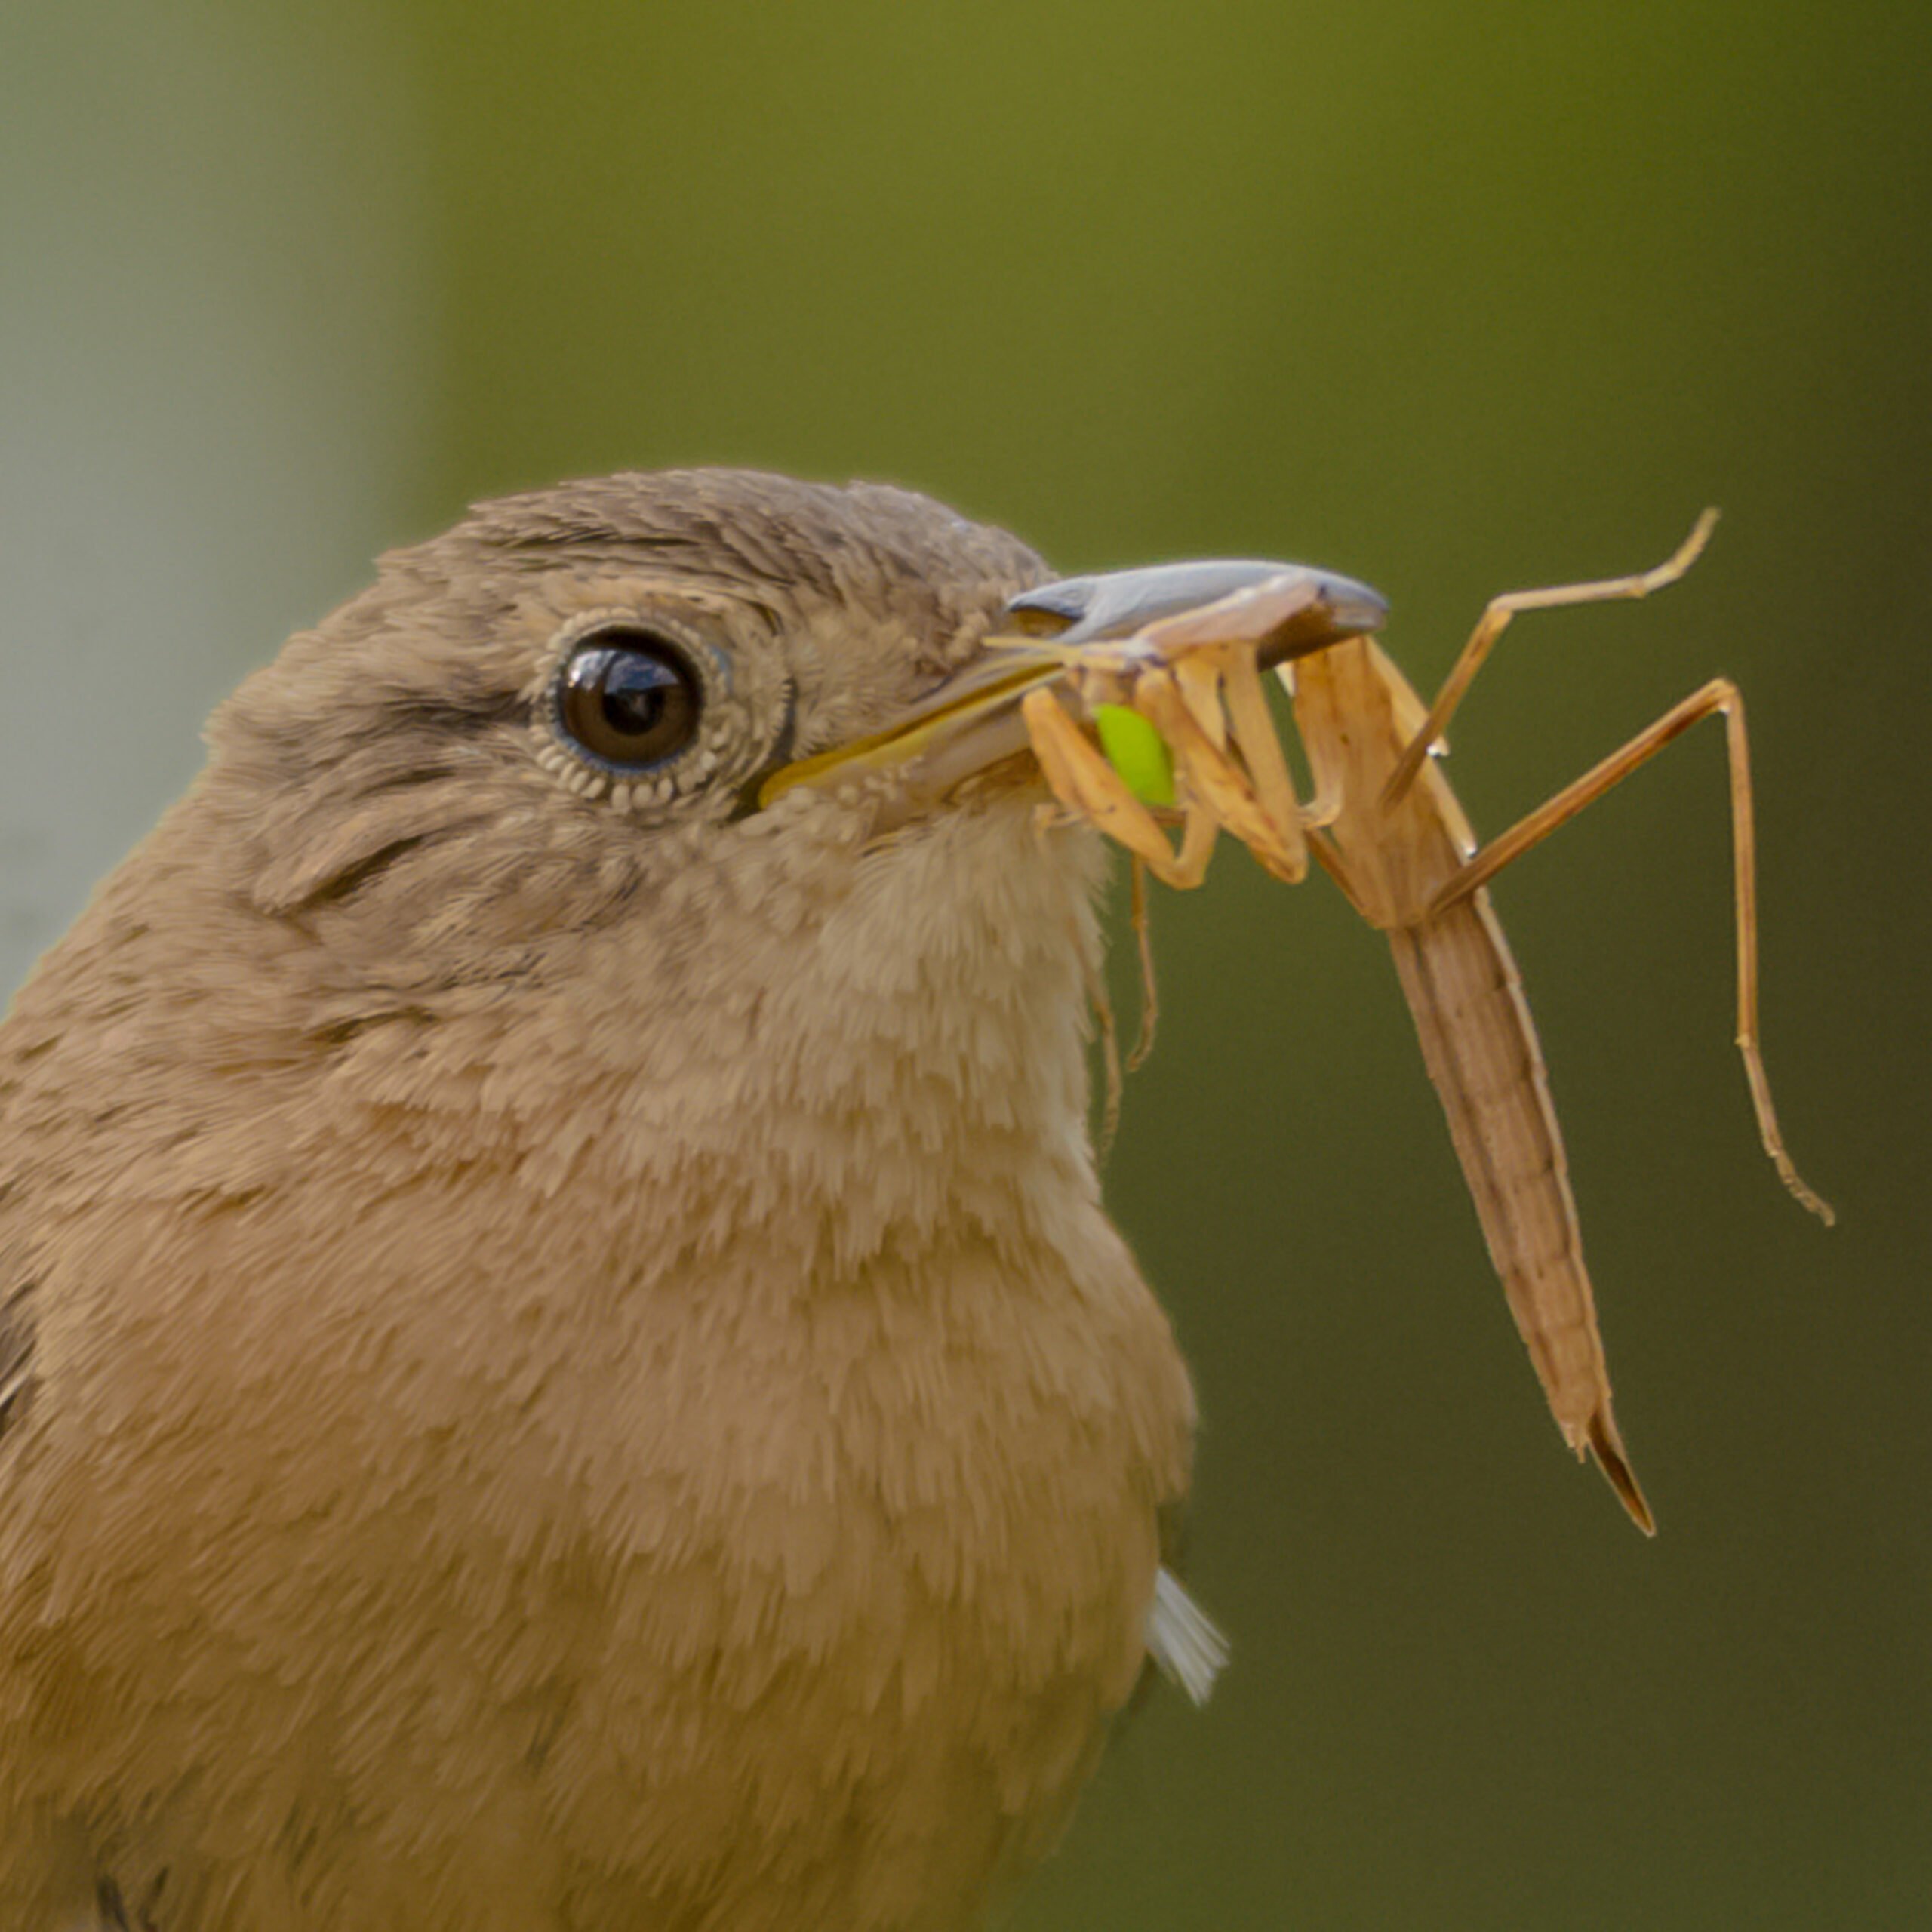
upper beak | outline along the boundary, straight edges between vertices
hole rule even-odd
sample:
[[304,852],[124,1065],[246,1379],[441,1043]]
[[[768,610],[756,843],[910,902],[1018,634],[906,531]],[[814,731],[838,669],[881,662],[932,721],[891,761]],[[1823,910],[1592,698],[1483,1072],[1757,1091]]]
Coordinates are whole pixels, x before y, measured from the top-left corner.
[[1352,578],[1300,565],[1256,560],[1202,560],[1059,580],[1023,593],[1007,606],[1024,626],[1035,613],[1064,622],[1054,639],[1062,648],[1127,637],[1158,620],[1182,615],[1278,580],[1294,580],[1306,598],[1287,620],[1256,638],[1263,669],[1380,628],[1387,616],[1387,602],[1379,593]]
[[[760,808],[797,784],[826,783],[857,771],[894,771],[906,783],[906,817],[940,802],[965,780],[1027,749],[1029,740],[1020,702],[1029,691],[1063,677],[1088,647],[1129,638],[1155,622],[1223,605],[1228,615],[1217,637],[1252,638],[1263,669],[1379,629],[1388,613],[1386,601],[1370,587],[1340,574],[1275,561],[1205,560],[1057,580],[1020,594],[1006,605],[1008,632],[990,637],[978,656],[886,726],[860,739],[780,767],[765,775],[755,795]],[[1266,586],[1287,594],[1269,598],[1270,610],[1287,612],[1257,633],[1252,619],[1241,622],[1246,593]]]

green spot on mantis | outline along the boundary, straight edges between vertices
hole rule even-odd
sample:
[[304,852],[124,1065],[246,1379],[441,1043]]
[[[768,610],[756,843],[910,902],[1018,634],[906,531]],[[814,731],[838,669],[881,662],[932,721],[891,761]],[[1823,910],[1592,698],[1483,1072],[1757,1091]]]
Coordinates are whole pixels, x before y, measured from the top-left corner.
[[1150,806],[1171,806],[1177,801],[1172,761],[1168,747],[1155,727],[1137,712],[1125,706],[1103,703],[1093,706],[1093,715],[1103,751],[1109,762],[1137,798]]

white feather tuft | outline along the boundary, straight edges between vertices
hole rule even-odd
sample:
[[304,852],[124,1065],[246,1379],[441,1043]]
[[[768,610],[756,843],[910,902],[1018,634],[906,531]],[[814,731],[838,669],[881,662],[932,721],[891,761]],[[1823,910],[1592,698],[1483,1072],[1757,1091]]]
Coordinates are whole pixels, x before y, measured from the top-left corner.
[[1146,1617],[1146,1641],[1149,1654],[1163,1674],[1181,1688],[1197,1708],[1205,1703],[1230,1654],[1228,1639],[1195,1601],[1171,1572],[1163,1566],[1157,1573],[1154,1597]]

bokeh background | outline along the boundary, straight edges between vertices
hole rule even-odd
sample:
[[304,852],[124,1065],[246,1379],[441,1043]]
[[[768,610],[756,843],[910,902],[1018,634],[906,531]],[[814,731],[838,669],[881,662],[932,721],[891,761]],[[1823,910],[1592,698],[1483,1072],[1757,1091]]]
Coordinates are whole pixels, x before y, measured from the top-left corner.
[[1749,694],[1760,793],[1766,1045],[1793,1151],[1843,1217],[1827,1234],[1787,1201],[1758,1152],[1731,1035],[1727,831],[1719,734],[1709,726],[1510,873],[1500,887],[1564,1116],[1627,1435],[1663,1526],[1651,1546],[1562,1451],[1505,1313],[1382,945],[1321,881],[1289,893],[1229,849],[1203,893],[1157,904],[1164,1009],[1158,1052],[1131,1086],[1109,1186],[1196,1364],[1204,1416],[1192,1574],[1237,1652],[1208,1712],[1159,1697],[1123,1737],[1063,1851],[1017,1909],[1019,1927],[1912,1927],[1932,1921],[1932,1535],[1928,1535],[1927,701],[1932,623],[1932,14],[1890,0],[1629,0],[1614,8],[1404,0],[1140,3],[343,0],[323,8],[72,2],[7,10],[0,38],[0,981],[10,986],[196,765],[198,719],[240,674],[362,582],[375,550],[433,531],[477,496],[614,467],[718,460],[909,482],[1018,529],[1069,570],[1206,552],[1295,555],[1364,575],[1393,600],[1392,649],[1426,688],[1493,590],[1647,565],[1712,500],[1726,519],[1694,577],[1656,603],[1550,617],[1514,633],[1459,721],[1454,774],[1479,826],[1497,829],[1715,672]]

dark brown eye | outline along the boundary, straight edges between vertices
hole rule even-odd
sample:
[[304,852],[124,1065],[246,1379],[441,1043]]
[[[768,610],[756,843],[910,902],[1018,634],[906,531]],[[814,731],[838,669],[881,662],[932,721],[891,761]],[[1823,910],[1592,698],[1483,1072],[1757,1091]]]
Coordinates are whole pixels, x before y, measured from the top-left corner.
[[703,687],[687,654],[678,645],[646,631],[600,631],[578,648],[565,669],[559,694],[559,718],[563,728],[583,750],[607,765],[638,771],[660,765],[688,747],[697,734],[703,702]]

